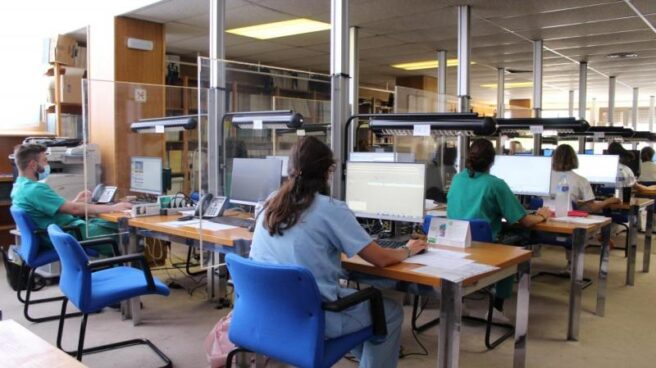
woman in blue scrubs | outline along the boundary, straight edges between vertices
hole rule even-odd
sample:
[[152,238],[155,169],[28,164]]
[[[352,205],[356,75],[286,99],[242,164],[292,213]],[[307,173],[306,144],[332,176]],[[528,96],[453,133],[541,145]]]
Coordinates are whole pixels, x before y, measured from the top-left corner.
[[[411,239],[404,248],[390,249],[380,247],[359,224],[345,203],[330,197],[328,183],[335,164],[330,148],[314,137],[304,137],[292,148],[289,159],[289,180],[266,201],[262,214],[257,219],[250,255],[253,260],[275,264],[293,264],[305,267],[314,275],[322,298],[326,301],[334,301],[356,291],[340,287],[339,280],[344,277],[341,266],[341,253],[351,257],[358,255],[375,266],[382,267],[398,263],[426,248],[425,241]],[[367,341],[352,352],[360,361],[360,367],[397,367],[403,311],[399,304],[386,298],[384,303],[388,334],[384,340]],[[326,338],[332,338],[357,331],[372,324],[368,303],[362,303],[343,312],[326,312]]]

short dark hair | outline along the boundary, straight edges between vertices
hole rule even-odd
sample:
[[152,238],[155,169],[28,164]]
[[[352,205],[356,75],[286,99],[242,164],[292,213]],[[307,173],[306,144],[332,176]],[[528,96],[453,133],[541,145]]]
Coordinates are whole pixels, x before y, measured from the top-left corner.
[[14,152],[15,162],[17,166],[20,170],[24,170],[28,167],[29,163],[33,160],[38,161],[39,155],[47,150],[46,146],[39,144],[23,144],[16,147]]
[[631,162],[634,158],[633,153],[627,150],[618,142],[613,142],[609,144],[607,151],[609,155],[618,155],[621,163],[627,166],[630,166]]
[[468,171],[470,177],[474,176],[476,172],[487,172],[494,162],[495,156],[496,153],[492,144],[489,140],[480,138],[482,139],[476,139],[471,145],[466,159],[465,166]]
[[565,144],[561,144],[555,149],[552,159],[552,170],[559,172],[563,172],[570,171],[574,169],[578,168],[578,161],[577,154],[571,146]]
[[641,149],[641,161],[644,162],[648,162],[653,160],[653,157],[655,153],[654,149],[648,146]]

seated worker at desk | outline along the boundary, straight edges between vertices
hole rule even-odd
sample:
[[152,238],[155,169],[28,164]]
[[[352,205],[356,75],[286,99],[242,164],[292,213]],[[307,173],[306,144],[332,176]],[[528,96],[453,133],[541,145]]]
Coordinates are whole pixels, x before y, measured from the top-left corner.
[[628,166],[633,158],[633,153],[628,151],[618,142],[613,142],[608,145],[607,154],[610,155],[618,155],[620,160],[618,172],[618,186],[626,188],[630,187],[639,192],[646,190],[656,190],[656,185],[646,186],[638,183],[634,173],[629,166]]
[[502,219],[506,220],[509,225],[518,224],[524,228],[528,228],[549,218],[552,214],[548,208],[539,208],[535,214],[528,214],[506,183],[506,182],[488,173],[494,163],[495,151],[491,142],[485,139],[477,139],[472,143],[468,153],[465,165],[466,169],[459,173],[454,177],[447,195],[447,218],[467,220],[472,219],[486,219],[492,227],[492,237],[507,245],[502,228]]
[[656,164],[653,160],[655,152],[653,148],[647,146],[647,147],[642,148],[641,153],[640,175],[638,180],[642,182],[656,182]]
[[[356,291],[340,287],[339,280],[342,276],[341,253],[351,257],[356,254],[377,267],[383,267],[401,262],[426,248],[425,241],[411,239],[404,248],[388,249],[380,247],[359,224],[354,215],[345,203],[328,196],[329,188],[328,183],[335,164],[331,149],[315,137],[304,137],[292,147],[289,158],[289,180],[265,202],[262,214],[258,217],[252,240],[250,256],[253,260],[275,264],[293,264],[305,267],[315,276],[322,299],[333,301]],[[360,360],[360,367],[397,367],[403,311],[400,305],[385,298],[384,304],[388,333],[384,340],[365,343],[352,352]],[[359,330],[371,324],[369,303],[363,303],[339,313],[325,312],[326,338],[333,338]]]
[[[70,226],[79,226],[83,239],[107,235],[113,235],[117,233],[116,225],[97,218],[90,219],[86,221],[76,216],[84,216],[86,211],[92,215],[109,212],[121,211],[131,208],[131,204],[123,202],[112,205],[99,205],[86,203],[92,195],[89,191],[83,191],[72,201],[67,201],[53,190],[46,184],[38,181],[45,179],[50,170],[48,163],[45,146],[37,144],[25,144],[17,147],[15,151],[15,160],[19,173],[11,193],[12,204],[26,211],[38,228],[45,230],[49,224],[56,224],[61,227]],[[111,247],[100,247],[101,254],[112,255]],[[51,246],[48,239],[44,236],[44,244]]]
[[588,180],[574,172],[573,170],[578,168],[578,158],[576,153],[572,147],[568,145],[562,144],[556,148],[552,157],[551,193],[556,193],[558,183],[563,175],[566,177],[569,188],[570,199],[577,204],[579,209],[590,212],[598,212],[611,205],[621,203],[620,199],[615,197],[608,198],[602,201],[594,202],[595,196],[591,186]]

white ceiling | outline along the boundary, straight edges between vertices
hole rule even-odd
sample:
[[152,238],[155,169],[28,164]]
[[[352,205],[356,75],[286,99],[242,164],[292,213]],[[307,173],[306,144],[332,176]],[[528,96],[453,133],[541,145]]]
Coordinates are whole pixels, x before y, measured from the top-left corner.
[[[578,61],[587,60],[591,69],[588,74],[588,96],[602,102],[607,100],[609,74],[617,77],[617,105],[630,104],[632,87],[640,87],[641,100],[646,104],[649,96],[656,94],[656,35],[623,0],[610,0],[350,0],[350,24],[360,27],[361,84],[392,87],[396,76],[421,74],[434,75],[436,70],[407,72],[392,68],[390,64],[435,58],[437,49],[446,49],[450,58],[456,58],[456,5],[467,4],[472,5],[472,60],[478,63],[471,68],[472,96],[474,100],[495,103],[496,90],[480,87],[484,83],[496,83],[496,67],[531,71],[532,65],[532,46],[530,40],[542,38],[547,49],[544,54],[545,104],[555,101],[567,105],[569,89],[578,89]],[[226,34],[226,56],[230,59],[325,72],[329,71],[330,46],[329,31],[262,41]],[[126,14],[131,17],[164,23],[166,27],[167,52],[187,55],[208,54],[209,0],[166,0]],[[226,29],[300,17],[330,22],[330,0],[227,0]],[[656,0],[632,0],[633,4],[652,25],[656,24]],[[506,90],[507,98],[531,98],[531,88]],[[639,56],[634,59],[609,60],[606,55],[618,52],[636,52]],[[456,68],[448,68],[447,93],[455,94]],[[507,82],[532,80],[532,73],[507,74]]]

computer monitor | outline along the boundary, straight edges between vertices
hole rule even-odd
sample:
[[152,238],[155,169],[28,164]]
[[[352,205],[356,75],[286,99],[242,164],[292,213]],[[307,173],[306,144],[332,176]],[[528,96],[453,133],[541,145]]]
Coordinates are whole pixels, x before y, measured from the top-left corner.
[[161,195],[163,191],[162,170],[162,157],[154,157],[132,156],[131,161],[130,190],[132,192],[157,195]]
[[351,152],[349,155],[349,161],[356,162],[402,162],[415,163],[415,153],[382,152]]
[[287,156],[266,156],[267,159],[277,159],[282,161],[282,168],[281,173],[282,177],[287,177],[288,175],[288,163],[289,157]]
[[346,203],[357,217],[391,220],[409,222],[422,222],[424,214],[424,201],[426,168],[425,164],[403,163],[357,162],[348,162],[346,180]]
[[504,180],[508,185],[514,194],[523,195],[529,195],[546,196],[550,195],[551,177],[551,158],[539,156],[509,156],[497,155],[489,173]]
[[233,158],[231,185],[229,198],[231,203],[251,205],[255,205],[260,201],[266,200],[269,195],[280,187],[281,182],[282,160],[272,159],[259,159]]
[[586,178],[591,184],[604,184],[615,185],[617,180],[619,159],[619,156],[615,155],[589,155],[578,155],[578,159],[579,167],[573,171]]

